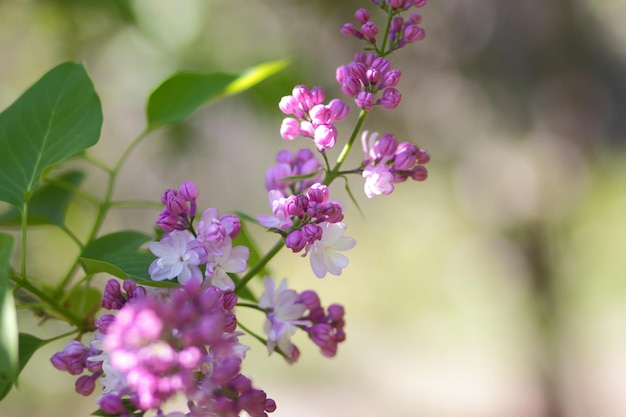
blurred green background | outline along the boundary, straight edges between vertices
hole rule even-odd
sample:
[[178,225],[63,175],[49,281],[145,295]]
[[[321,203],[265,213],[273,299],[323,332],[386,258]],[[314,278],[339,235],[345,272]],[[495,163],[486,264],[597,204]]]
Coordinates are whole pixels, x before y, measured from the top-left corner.
[[[396,111],[375,110],[366,122],[366,129],[393,133],[432,152],[427,182],[400,184],[392,195],[369,200],[363,195],[361,178],[350,179],[364,216],[349,201],[340,183],[332,193],[346,202],[347,233],[358,240],[342,276],[316,280],[306,260],[284,251],[273,266],[277,279],[287,277],[293,289],[316,289],[325,304],[340,302],[347,308],[348,338],[335,359],[327,360],[304,337],[296,341],[303,352],[299,363],[290,367],[252,339],[245,372],[279,404],[275,417],[587,417],[626,416],[626,157],[626,2],[615,0],[434,0],[422,10],[427,39],[395,54],[392,64],[402,69],[402,103]],[[296,84],[325,87],[327,99],[342,96],[334,79],[336,66],[348,63],[360,44],[337,33],[358,7],[370,7],[366,0],[259,0],[240,3],[224,0],[0,0],[0,109],[4,109],[47,70],[65,60],[84,62],[102,99],[105,118],[102,139],[92,152],[111,164],[145,125],[144,108],[147,95],[160,81],[178,69],[237,72],[263,61],[290,57],[291,67],[253,90],[202,109],[183,124],[156,132],[134,152],[121,174],[115,198],[157,200],[162,190],[193,179],[201,190],[200,207],[218,207],[222,213],[240,209],[252,215],[268,211],[262,177],[277,151],[310,145],[304,140],[287,143],[277,134],[283,116],[276,104]],[[65,344],[61,341],[36,354],[21,377],[20,388],[0,404],[0,416],[59,417],[86,416],[94,410],[93,397],[84,399],[73,393],[74,378],[52,369],[47,358]],[[77,252],[70,240],[54,229],[34,231],[30,249],[35,264],[31,272],[57,279]],[[104,231],[126,228],[149,231],[157,212],[113,211]],[[39,328],[29,312],[20,312],[20,326],[41,337],[51,337],[68,329],[52,321]],[[85,231],[93,212],[78,202],[71,212],[74,228]],[[92,172],[85,185],[97,194],[104,181],[99,172]],[[261,317],[244,311],[239,320],[260,329]],[[274,239],[259,231],[257,240],[268,249]],[[344,141],[355,118],[338,125]],[[349,160],[355,165],[361,156],[358,151]]]

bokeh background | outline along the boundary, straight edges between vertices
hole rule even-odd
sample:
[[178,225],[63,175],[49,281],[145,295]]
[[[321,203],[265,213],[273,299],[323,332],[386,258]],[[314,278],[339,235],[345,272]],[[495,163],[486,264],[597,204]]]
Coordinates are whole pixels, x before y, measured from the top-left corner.
[[[402,69],[402,105],[395,111],[373,111],[365,128],[395,134],[431,151],[428,181],[400,184],[392,195],[368,200],[361,191],[363,181],[355,176],[350,182],[364,216],[350,203],[340,183],[332,193],[345,201],[348,232],[359,244],[349,255],[351,263],[341,276],[316,280],[306,260],[284,251],[273,266],[277,278],[287,277],[295,290],[316,289],[325,303],[340,302],[347,308],[348,338],[335,359],[324,359],[305,337],[296,340],[303,353],[298,364],[289,366],[251,339],[245,372],[279,404],[275,417],[461,417],[616,417],[626,415],[626,158],[626,2],[615,0],[434,0],[422,10],[427,38],[392,56],[393,65]],[[0,108],[5,108],[49,69],[66,60],[84,62],[102,99],[105,118],[102,137],[92,153],[110,164],[145,126],[145,97],[166,77],[177,70],[238,72],[263,61],[290,57],[291,67],[250,91],[203,108],[184,123],[156,132],[134,152],[122,171],[116,199],[158,200],[162,190],[193,179],[201,189],[201,206],[255,214],[268,211],[262,177],[277,151],[309,145],[303,140],[287,143],[280,139],[278,100],[297,84],[324,86],[328,97],[342,97],[334,78],[335,68],[348,62],[362,44],[337,33],[358,7],[370,7],[366,0],[263,0],[236,2],[225,0],[0,0]],[[63,340],[37,353],[22,375],[19,388],[0,404],[0,416],[59,417],[85,416],[94,411],[93,399],[73,395],[73,378],[50,367],[48,357],[65,345]],[[30,247],[36,273],[57,279],[77,251],[59,231],[46,229],[34,232]],[[150,231],[156,212],[112,211],[104,231],[126,228]],[[20,312],[20,326],[44,339],[68,329],[50,321],[40,327],[28,312]],[[85,231],[93,212],[78,202],[71,211],[74,228]],[[92,171],[85,185],[96,194],[102,190],[102,173]],[[258,329],[262,319],[254,313],[242,313],[241,320]],[[268,249],[274,239],[257,230],[258,242]],[[344,141],[355,118],[340,123]],[[359,155],[353,155],[345,167],[358,163]]]

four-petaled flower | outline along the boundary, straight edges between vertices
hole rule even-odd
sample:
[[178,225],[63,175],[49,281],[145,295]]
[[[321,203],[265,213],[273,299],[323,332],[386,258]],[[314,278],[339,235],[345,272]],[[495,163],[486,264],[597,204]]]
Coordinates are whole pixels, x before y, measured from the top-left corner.
[[150,242],[148,246],[151,252],[159,258],[154,260],[149,267],[149,273],[153,281],[160,281],[178,277],[178,282],[183,285],[191,281],[201,283],[203,279],[203,274],[198,266],[206,261],[206,252],[198,243],[192,234],[186,230],[174,230],[161,239],[159,242]]
[[318,225],[322,228],[322,238],[307,246],[304,256],[310,252],[310,261],[313,271],[318,278],[324,278],[328,272],[334,275],[340,275],[342,269],[348,265],[348,258],[339,252],[347,251],[353,248],[356,243],[354,239],[350,237],[344,236],[346,227],[344,223],[335,223],[323,222]]

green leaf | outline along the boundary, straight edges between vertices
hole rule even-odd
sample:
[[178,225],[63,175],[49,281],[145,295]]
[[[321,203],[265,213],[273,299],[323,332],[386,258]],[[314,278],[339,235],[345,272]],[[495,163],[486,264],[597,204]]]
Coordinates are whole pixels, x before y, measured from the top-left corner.
[[96,288],[84,286],[80,286],[73,289],[67,298],[64,307],[71,313],[78,317],[85,318],[93,318],[100,308],[100,304],[102,296],[101,291]]
[[[16,308],[10,283],[9,275],[10,261],[13,249],[14,241],[12,236],[4,233],[0,233],[0,399],[8,392],[17,377],[19,372],[18,351],[18,331],[16,315]],[[5,385],[9,385],[5,394],[4,389]]]
[[171,287],[177,284],[172,281],[155,282],[151,280],[148,271],[149,264],[157,258],[150,253],[140,250],[141,246],[154,238],[138,232],[130,231],[111,233],[95,240],[85,247],[79,258],[86,274],[107,273],[122,279],[131,279],[140,284],[161,287]]
[[250,69],[239,75],[220,72],[214,73],[200,73],[180,72],[170,77],[154,90],[150,96],[147,105],[147,117],[149,130],[161,125],[177,123],[186,118],[203,105],[222,96],[233,95],[248,89],[281,70],[287,65],[287,61],[282,60],[262,64]]
[[[74,194],[72,190],[78,187],[84,178],[84,172],[75,171],[69,171],[53,179],[49,179],[47,183],[34,192],[29,203],[28,216],[28,226],[41,225],[56,225],[62,227],[69,204]],[[0,225],[21,227],[21,211],[14,207],[10,207],[7,211],[0,216]]]
[[46,74],[0,115],[0,200],[8,202],[21,210],[23,203],[28,201],[32,192],[38,188],[40,178],[46,170],[93,145],[98,141],[102,124],[102,112],[99,98],[95,91],[92,83],[83,66],[75,63],[64,63],[54,68]]
[[[23,333],[19,333],[19,362],[15,378],[17,378],[35,352],[47,343],[47,341],[38,338],[29,334]],[[0,402],[9,393],[14,383],[15,379],[10,381],[8,380],[0,379]]]

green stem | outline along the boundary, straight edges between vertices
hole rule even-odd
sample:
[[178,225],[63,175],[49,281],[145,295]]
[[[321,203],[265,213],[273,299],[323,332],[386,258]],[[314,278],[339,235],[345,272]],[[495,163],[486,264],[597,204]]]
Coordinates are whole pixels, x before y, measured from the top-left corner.
[[342,165],[350,151],[359,132],[368,114],[367,110],[362,109],[360,113],[356,124],[348,141],[345,145],[340,154],[333,169],[327,172],[323,181],[323,185],[329,185],[339,174],[341,165]]
[[[147,135],[152,130],[146,129],[131,143],[120,157],[113,169],[109,169],[102,164],[96,163],[96,160],[90,159],[91,162],[101,167],[109,173],[109,177],[103,200],[99,205],[95,221],[86,241],[85,246],[94,240],[104,221],[108,212],[112,205],[112,197],[115,184],[120,170],[130,153]],[[69,283],[77,269],[79,264],[79,259],[77,258],[72,265],[63,279],[57,287],[54,294],[54,298],[59,298]]]
[[71,324],[72,324],[82,332],[87,330],[88,327],[86,322],[81,318],[76,316],[68,311],[67,309],[60,305],[57,298],[49,295],[25,279],[12,273],[11,278],[16,284],[16,288],[21,287],[28,291],[47,304],[47,306],[64,318]]
[[20,273],[24,280],[27,280],[26,266],[27,250],[27,231],[28,209],[28,203],[24,201],[23,205],[21,223],[21,243],[20,266]]
[[235,293],[236,293],[247,285],[248,282],[263,269],[268,262],[281,250],[284,245],[284,238],[282,238],[276,242],[272,248],[244,275],[238,283],[235,288]]
[[380,56],[384,57],[390,53],[392,51],[386,51],[390,27],[394,14],[395,14],[391,8],[392,7],[388,7],[388,17],[383,39],[380,50],[378,51]]

